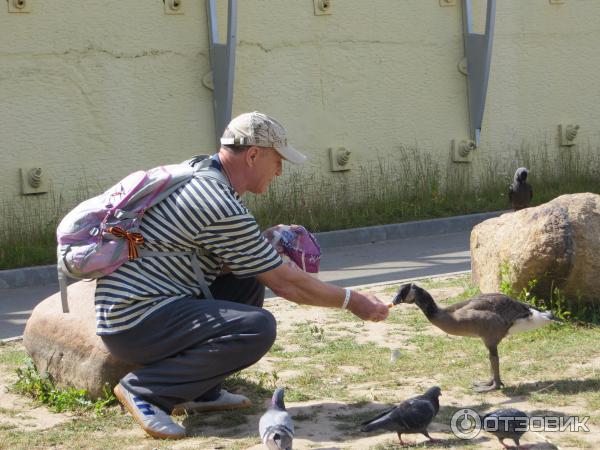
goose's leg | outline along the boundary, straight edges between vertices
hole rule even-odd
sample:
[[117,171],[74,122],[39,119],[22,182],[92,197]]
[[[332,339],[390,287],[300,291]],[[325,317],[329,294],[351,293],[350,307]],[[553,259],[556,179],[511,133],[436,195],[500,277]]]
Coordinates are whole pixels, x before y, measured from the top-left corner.
[[473,389],[478,392],[485,392],[498,389],[503,385],[500,378],[499,365],[499,360],[497,348],[497,345],[488,345],[489,354],[489,358],[491,367],[492,379],[489,381],[492,383],[480,384]]
[[[492,365],[491,366],[491,376],[489,380],[481,381],[476,381],[472,382],[473,387],[475,388],[492,386],[494,383],[494,373]],[[491,354],[490,356],[490,361],[491,359]]]
[[494,383],[494,374],[493,365],[491,362],[491,348],[496,346],[495,345],[494,343],[485,342],[485,339],[484,341],[484,345],[485,343],[486,347],[490,353],[490,372],[491,376],[488,380],[482,381],[476,381],[472,382],[472,386],[477,390],[476,388],[483,387],[487,388],[493,385]]

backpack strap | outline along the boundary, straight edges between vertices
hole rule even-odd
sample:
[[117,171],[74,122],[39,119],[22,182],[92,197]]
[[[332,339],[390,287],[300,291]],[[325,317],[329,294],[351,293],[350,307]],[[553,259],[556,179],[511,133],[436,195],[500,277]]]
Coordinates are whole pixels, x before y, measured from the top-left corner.
[[60,245],[57,251],[57,271],[59,286],[61,297],[61,301],[62,309],[63,313],[69,313],[68,299],[67,282],[67,272],[66,274],[62,262],[63,257],[60,251]]
[[221,169],[221,165],[217,158],[215,160],[215,155],[211,156],[207,155],[198,155],[182,163],[192,166],[194,169],[194,177],[206,177],[215,179],[231,187],[231,185],[228,179]]
[[[198,255],[204,252],[193,251],[187,252],[164,252],[152,251],[144,249],[139,249],[139,257],[183,256],[191,256],[191,263],[194,274],[205,299],[212,299],[214,298],[205,280],[204,275],[200,266]],[[59,250],[57,257],[58,262],[57,267],[57,271],[62,309],[63,313],[70,313],[68,302],[68,289],[67,278],[68,276],[62,263],[62,256]]]
[[[182,163],[194,167],[194,177],[199,178],[212,178],[226,185],[232,187],[229,180],[220,168],[220,162],[214,159],[215,155],[211,156],[202,154],[204,155],[198,155]],[[201,269],[198,256],[207,252],[203,249],[199,251],[186,253],[191,255],[191,263],[195,276],[206,299],[214,299],[205,281],[204,275]],[[165,254],[173,254],[170,251]]]
[[210,290],[205,281],[204,275],[200,267],[198,255],[195,251],[191,257],[191,265],[199,285],[206,299],[214,299]]

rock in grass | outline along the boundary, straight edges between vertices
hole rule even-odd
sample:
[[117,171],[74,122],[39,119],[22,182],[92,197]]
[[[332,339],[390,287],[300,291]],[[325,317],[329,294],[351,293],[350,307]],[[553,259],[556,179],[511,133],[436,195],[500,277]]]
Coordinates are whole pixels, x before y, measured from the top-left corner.
[[58,387],[72,387],[86,390],[92,399],[102,398],[105,385],[114,386],[120,378],[135,367],[111,356],[99,336],[95,335],[95,311],[93,298],[95,287],[95,282],[82,281],[68,286],[71,312],[63,314],[61,306],[60,292],[50,296],[37,305],[27,323],[23,338],[24,345],[39,372],[48,372]]
[[532,280],[537,280],[537,284],[531,293],[547,299],[554,288],[558,288],[569,299],[580,299],[584,302],[600,304],[600,232],[600,195],[591,193],[580,193],[560,196],[551,201],[541,205],[506,214],[483,222],[473,228],[470,241],[472,272],[473,281],[483,293],[500,292],[502,264],[508,263],[510,270],[509,282],[514,292],[520,292]]

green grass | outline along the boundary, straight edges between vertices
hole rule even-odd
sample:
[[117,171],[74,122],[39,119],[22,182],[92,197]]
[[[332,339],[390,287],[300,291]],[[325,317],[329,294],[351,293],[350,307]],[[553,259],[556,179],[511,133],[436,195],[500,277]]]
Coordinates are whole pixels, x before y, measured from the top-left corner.
[[511,279],[511,269],[509,264],[506,262],[500,266],[500,292],[533,306],[543,311],[550,311],[554,317],[561,321],[583,325],[592,326],[596,326],[600,325],[600,305],[596,302],[585,302],[578,298],[567,298],[560,289],[550,287],[549,292],[539,287],[537,280],[530,280],[527,284],[527,288],[523,288],[520,292],[515,292]]
[[[531,170],[529,180],[534,186],[534,204],[544,203],[562,194],[580,192],[600,192],[600,160],[598,149],[594,147],[573,149],[556,154],[550,152],[545,142],[534,146],[528,144],[499,156],[478,159],[471,164],[449,164],[417,148],[397,148],[394,156],[378,157],[348,172],[321,174],[308,167],[296,170],[287,168],[284,178],[275,181],[264,196],[247,195],[246,201],[261,227],[265,228],[282,223],[298,223],[315,232],[401,222],[508,209],[507,190],[517,166],[526,166]],[[0,270],[19,267],[53,263],[55,259],[55,228],[65,213],[82,200],[100,192],[108,186],[90,188],[85,179],[67,193],[51,193],[38,196],[30,196],[0,203]]]
[[116,399],[107,385],[105,388],[103,397],[96,400],[91,400],[85,390],[72,388],[61,389],[56,387],[51,377],[46,373],[39,373],[31,359],[28,358],[23,361],[23,365],[16,369],[17,378],[10,388],[12,392],[28,396],[45,405],[55,412],[72,411],[76,412],[89,411],[93,411],[99,415],[103,414],[107,407],[116,403]]
[[[455,438],[445,440],[445,442],[436,444],[422,443],[418,445],[405,446],[401,446],[397,438],[384,441],[386,442],[369,447],[368,450],[397,450],[410,448],[411,449],[440,449],[444,448],[457,449],[464,449],[477,448],[477,443],[473,441],[466,441]],[[406,441],[413,443],[409,436],[402,436]]]
[[[499,348],[502,371],[506,376],[517,376],[535,377],[545,380],[549,379],[548,373],[544,373],[548,366],[559,372],[568,366],[585,360],[594,354],[594,349],[600,341],[600,328],[593,326],[567,322],[563,324],[554,324],[526,333],[518,334],[503,340]],[[414,350],[409,348],[402,352],[398,363],[402,365],[408,374],[416,378],[441,370],[441,379],[443,384],[460,386],[467,389],[472,379],[487,378],[489,364],[487,358],[487,351],[480,339],[415,334],[406,341]],[[390,321],[419,330],[429,325],[421,311],[415,306],[401,306],[394,308]],[[600,388],[600,374],[596,374],[594,369],[582,370],[580,375],[593,377],[582,387],[575,381],[565,383],[572,387],[572,393],[580,389],[591,392],[590,387]],[[462,293],[440,303],[449,304],[464,300],[478,293],[474,286],[466,286]],[[562,401],[555,395],[560,387],[559,381],[550,379],[549,384],[559,383],[559,387],[549,386],[542,398],[549,403]],[[506,388],[507,393],[519,395],[531,390],[531,385],[527,383],[521,387]],[[464,286],[465,276],[455,278],[455,285]],[[598,400],[592,395],[591,402],[595,404]],[[427,358],[419,358],[418,355],[427,355]]]
[[7,369],[17,367],[25,362],[28,357],[27,353],[25,352],[14,343],[0,343],[0,369],[9,370]]
[[[249,396],[254,404],[249,410],[189,416],[183,420],[191,435],[180,444],[181,448],[213,448],[242,449],[259,443],[255,425],[275,387],[286,387],[285,401],[297,424],[299,437],[305,437],[306,428],[325,419],[331,421],[332,441],[343,442],[363,436],[358,430],[359,424],[386,408],[435,384],[442,386],[441,408],[435,423],[447,425],[457,408],[468,407],[484,412],[514,402],[526,402],[525,411],[559,414],[591,415],[590,425],[597,427],[600,421],[600,372],[596,359],[600,328],[570,323],[550,326],[506,338],[499,347],[501,373],[506,386],[497,394],[477,394],[471,390],[471,381],[488,378],[489,369],[487,350],[480,339],[447,336],[436,332],[415,305],[400,305],[392,309],[389,320],[381,324],[386,343],[393,342],[401,355],[395,363],[390,362],[390,350],[374,342],[358,342],[357,337],[369,337],[363,323],[349,320],[351,315],[335,310],[323,310],[318,323],[302,318],[302,310],[297,311],[267,356],[268,363],[261,362],[226,380],[225,388]],[[122,448],[172,448],[171,443],[147,439],[129,416],[120,414],[115,406],[105,406],[103,415],[97,415],[93,409],[76,410],[75,418],[44,431],[16,428],[3,419],[16,417],[10,410],[0,409],[0,449],[27,448],[115,448],[115,441]],[[462,287],[462,292],[449,299],[436,299],[442,304],[452,304],[476,293],[467,276],[463,275],[449,280],[428,280],[427,287]],[[23,362],[22,345],[15,343],[0,347],[0,367],[3,373]],[[482,437],[470,442],[460,441],[445,433],[446,442],[432,448],[479,448],[490,437]],[[561,446],[577,441],[582,448],[595,448],[579,436],[552,436]],[[373,449],[400,449],[396,436],[390,433],[381,444],[373,445]],[[600,438],[596,435],[594,442],[599,445]],[[298,405],[307,400],[311,405]],[[313,438],[318,448],[318,438]]]
[[[69,199],[65,199],[62,194],[58,194],[52,190],[47,194],[22,197],[14,200],[0,201],[0,270],[21,267],[49,264],[56,262],[56,228],[61,219],[73,206],[92,195],[89,186],[78,182],[69,192]],[[98,187],[97,192],[101,192]]]
[[32,207],[28,204],[26,209],[19,209],[17,201],[0,203],[0,215],[5,225],[0,232],[0,270],[21,267],[48,264],[56,260],[56,240],[54,236],[59,216],[56,212],[41,208],[39,204]]
[[[45,449],[49,448],[92,449],[126,448],[140,445],[140,440],[138,436],[128,435],[122,432],[133,425],[133,421],[129,417],[120,415],[114,407],[110,413],[100,417],[79,415],[77,418],[43,431],[33,430],[29,431],[10,429],[4,432],[0,431],[0,449]],[[169,448],[159,441],[155,441],[150,448]],[[107,433],[107,429],[112,431]]]

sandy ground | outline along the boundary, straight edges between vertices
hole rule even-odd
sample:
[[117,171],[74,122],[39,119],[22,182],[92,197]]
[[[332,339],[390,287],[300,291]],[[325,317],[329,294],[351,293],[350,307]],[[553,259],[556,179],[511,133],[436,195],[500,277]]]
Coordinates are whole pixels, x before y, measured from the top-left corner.
[[[293,449],[319,449],[326,450],[341,449],[400,448],[397,437],[394,433],[368,434],[362,435],[354,430],[355,425],[348,421],[349,431],[345,432],[336,416],[349,416],[363,412],[383,410],[387,405],[386,398],[404,399],[421,393],[417,386],[431,386],[437,384],[433,374],[431,379],[409,380],[402,382],[391,393],[369,382],[347,387],[373,401],[360,407],[348,405],[333,399],[305,402],[286,402],[291,415],[303,417],[302,421],[296,421],[296,436]],[[52,413],[43,407],[34,407],[30,400],[8,393],[5,388],[8,379],[3,379],[4,385],[0,385],[0,423],[9,424],[24,430],[43,430],[72,419],[69,415]],[[600,430],[590,423],[591,433],[526,433],[520,442],[530,449],[540,450],[551,449],[576,449],[583,448],[600,449]],[[333,322],[329,310],[318,308],[304,308],[283,300],[269,302],[268,307],[278,319],[280,336],[297,323],[308,321],[325,327]],[[367,323],[356,332],[356,322],[341,322],[336,318],[336,328],[349,327],[358,342],[372,341],[393,351],[398,342],[387,339],[392,326],[397,338],[406,332],[400,324],[378,323]],[[434,420],[429,429],[432,437],[442,441],[438,444],[426,444],[427,439],[421,435],[408,435],[402,437],[418,448],[463,448],[465,443],[452,434],[449,424]],[[203,418],[202,433],[203,437],[214,437],[209,444],[196,438],[192,438],[170,443],[168,448],[196,448],[225,449],[230,447],[227,442],[235,442],[235,438],[227,440],[219,439],[223,428],[210,425],[211,421],[218,420],[217,416]],[[482,399],[457,388],[444,391],[440,401],[442,408],[460,409],[461,405],[478,404]],[[498,408],[503,407],[514,407],[527,411],[539,410],[539,405],[530,404],[526,398],[508,397],[500,392],[486,394],[486,401]],[[497,439],[488,434],[482,433],[469,442],[474,449],[502,449]],[[258,423],[261,413],[248,416],[248,422],[242,426],[241,436],[249,437],[257,435]],[[460,286],[428,290],[435,298],[441,300],[463,292]],[[151,448],[152,440],[147,437],[141,429],[135,427],[118,433],[139,435],[141,448]],[[277,359],[268,356],[259,362],[257,368],[266,372],[276,369]],[[278,371],[278,384],[287,385],[286,381],[299,374],[295,371]],[[391,294],[384,293],[385,286],[369,288],[387,302],[391,300]],[[560,412],[577,414],[581,410],[576,403],[560,408]],[[339,371],[350,372],[358,369],[350,363],[339,367]],[[600,367],[600,357],[589,359],[585,364]],[[423,332],[437,334],[442,332],[433,326]],[[246,448],[254,450],[265,448],[255,440],[256,444]],[[577,374],[577,368],[573,367],[566,371],[566,376]]]

